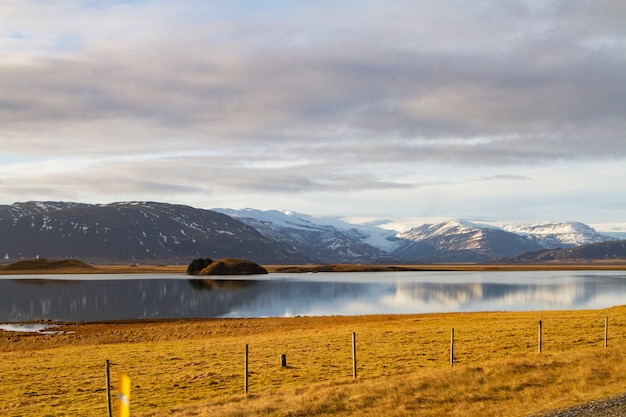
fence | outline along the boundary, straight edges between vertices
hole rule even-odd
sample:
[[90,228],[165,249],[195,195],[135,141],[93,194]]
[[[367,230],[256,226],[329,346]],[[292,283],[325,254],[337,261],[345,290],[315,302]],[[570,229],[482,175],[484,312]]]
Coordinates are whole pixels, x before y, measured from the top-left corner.
[[[459,354],[463,354],[463,340],[459,342],[458,338],[459,330],[462,332],[464,329],[457,329],[455,338],[455,328],[450,328],[449,352],[449,366],[452,367],[457,363]],[[248,344],[242,345],[243,357],[242,365],[243,371],[242,379],[243,393],[247,395],[250,390],[250,375],[255,371],[250,366],[250,352]],[[357,336],[356,332],[352,332],[351,337],[351,348],[350,355],[344,355],[351,358],[352,378],[356,379],[360,373],[358,365],[362,368],[367,365],[362,359],[357,362]],[[545,352],[546,340],[545,330],[550,328],[551,323],[540,319],[537,323],[537,346],[536,350],[537,354],[541,354]],[[587,342],[587,344],[594,345],[601,341],[604,349],[609,348],[609,317],[605,315],[602,335],[592,337],[593,342]],[[110,370],[110,363],[107,359],[105,365],[106,370],[107,402],[107,407],[110,417],[112,416],[112,409],[110,401],[111,396],[110,389],[111,387],[109,374]],[[283,352],[276,352],[276,360],[275,367],[283,369],[288,368],[287,364],[288,360],[287,354]],[[120,394],[121,398],[129,398],[123,388],[120,388]],[[371,343],[362,349],[366,351],[371,347]],[[344,349],[347,351],[349,344],[346,342]],[[343,369],[348,367],[347,364],[338,368]],[[559,337],[563,338],[563,334]],[[118,405],[118,409],[122,406]]]

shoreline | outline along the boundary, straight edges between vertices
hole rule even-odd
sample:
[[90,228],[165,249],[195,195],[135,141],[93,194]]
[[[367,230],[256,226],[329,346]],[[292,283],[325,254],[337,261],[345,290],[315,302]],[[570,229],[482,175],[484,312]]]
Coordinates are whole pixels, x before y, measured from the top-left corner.
[[[544,271],[593,270],[626,270],[626,262],[596,262],[592,263],[552,263],[530,264],[407,264],[381,265],[353,264],[307,265],[262,265],[270,273],[312,273],[335,272],[388,272],[411,271],[419,272],[428,271],[454,271],[465,272],[474,271],[478,272],[497,271]],[[0,275],[74,274],[181,274],[186,275],[187,265],[88,265],[84,267],[46,267],[31,269],[10,269],[0,265]]]
[[409,264],[387,265],[343,264],[319,265],[273,265],[263,266],[271,273],[293,273],[338,272],[380,272],[413,271],[419,272],[424,271],[488,271],[561,270],[626,270],[626,263],[563,263],[521,264],[431,264]]

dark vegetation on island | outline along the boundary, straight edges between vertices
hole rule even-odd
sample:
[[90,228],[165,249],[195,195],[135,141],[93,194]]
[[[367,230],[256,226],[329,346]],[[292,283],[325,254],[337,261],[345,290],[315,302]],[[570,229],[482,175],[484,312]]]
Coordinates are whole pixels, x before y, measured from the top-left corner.
[[197,275],[205,268],[212,263],[213,263],[213,259],[206,257],[208,258],[196,258],[191,261],[187,268],[187,274],[190,275]]
[[269,273],[265,268],[247,259],[231,258],[225,258],[214,261],[209,258],[195,258],[189,265],[187,269],[187,274],[192,275],[243,275],[266,274]]

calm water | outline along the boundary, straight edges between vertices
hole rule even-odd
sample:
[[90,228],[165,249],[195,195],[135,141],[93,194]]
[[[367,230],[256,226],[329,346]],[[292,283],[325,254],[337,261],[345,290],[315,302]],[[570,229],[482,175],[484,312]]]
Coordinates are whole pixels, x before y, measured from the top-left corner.
[[269,274],[256,279],[228,277],[217,280],[191,280],[185,275],[48,275],[0,277],[0,322],[12,322],[42,320],[65,321],[94,321],[118,319],[163,318],[254,317],[312,315],[354,315],[388,313],[465,312],[469,311],[585,309],[598,309],[626,303],[626,271],[531,271],[527,272],[406,272],[370,273]]

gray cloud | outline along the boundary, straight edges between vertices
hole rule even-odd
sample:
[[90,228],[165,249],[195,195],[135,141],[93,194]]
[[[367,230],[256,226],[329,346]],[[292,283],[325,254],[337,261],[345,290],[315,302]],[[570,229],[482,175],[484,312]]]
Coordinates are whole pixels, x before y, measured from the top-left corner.
[[[507,166],[545,166],[558,161],[612,161],[626,158],[626,94],[624,4],[621,0],[528,2],[522,1],[449,2],[313,2],[296,6],[289,2],[259,8],[246,3],[209,4],[205,2],[101,2],[78,5],[64,2],[6,2],[0,5],[0,87],[0,144],[4,153],[23,156],[89,158],[94,162],[79,174],[86,184],[105,193],[210,193],[219,191],[301,193],[308,191],[410,190],[448,181],[447,176],[424,176],[419,168],[435,163],[442,172],[462,167],[494,167],[494,172],[470,174],[475,178],[516,180],[527,175],[506,177]],[[38,179],[59,190],[73,187],[70,173]]]
[[[294,136],[286,132],[322,127],[354,131],[356,140],[371,134],[383,139],[398,137],[414,140],[451,137],[470,139],[483,136],[528,135],[532,146],[546,135],[558,136],[563,149],[578,141],[570,134],[575,127],[583,136],[590,127],[596,129],[613,146],[612,153],[625,151],[619,144],[626,111],[626,76],[623,58],[612,48],[591,49],[583,44],[594,39],[593,28],[623,46],[625,31],[605,29],[598,22],[583,32],[579,7],[590,11],[592,21],[613,18],[595,10],[603,6],[570,6],[556,3],[544,10],[532,10],[520,2],[517,8],[493,6],[495,15],[481,5],[451,12],[449,23],[427,37],[460,45],[465,42],[486,47],[466,50],[425,48],[418,42],[391,44],[391,39],[408,37],[408,23],[396,29],[386,20],[370,31],[390,40],[367,43],[358,38],[360,27],[346,29],[349,34],[292,49],[282,43],[258,46],[256,40],[211,40],[212,31],[198,27],[167,35],[150,26],[125,45],[123,39],[87,39],[85,49],[69,55],[31,58],[28,64],[4,65],[0,81],[5,86],[0,115],[9,134],[21,131],[24,123],[35,122],[48,132],[65,123],[87,123],[86,129],[64,139],[67,144],[88,133],[126,142],[125,129],[141,129],[146,137],[135,140],[179,139],[182,146],[192,146],[207,142],[215,144],[310,140],[312,135]],[[480,20],[497,24],[495,31],[481,29]],[[163,25],[167,30],[186,23],[172,20]],[[512,19],[508,25],[496,20],[499,12]],[[295,30],[310,30],[312,22],[301,22]],[[448,5],[434,8],[435,17],[448,10]],[[427,19],[416,13],[413,27]],[[517,37],[507,42],[509,26]],[[40,142],[55,140],[49,132]],[[243,25],[228,30],[245,32]],[[462,28],[471,32],[464,41]],[[556,22],[556,17],[572,19]],[[452,28],[456,21],[461,29]],[[269,29],[262,25],[257,31]]]
[[303,163],[280,167],[255,166],[254,160],[237,164],[232,157],[207,156],[203,157],[186,155],[174,158],[153,157],[142,160],[104,160],[81,169],[79,173],[70,169],[60,172],[42,175],[36,171],[22,176],[20,181],[0,179],[0,188],[8,194],[64,195],[66,199],[78,195],[96,194],[106,196],[116,194],[118,199],[129,199],[150,198],[168,201],[174,196],[189,194],[212,196],[233,193],[255,193],[269,195],[275,193],[298,194],[314,192],[333,192],[387,190],[411,190],[428,184],[401,182],[379,178],[368,171],[335,164]]
[[516,175],[510,174],[495,174],[497,175],[493,175],[477,179],[477,181],[533,181],[533,179],[529,177],[525,176]]

